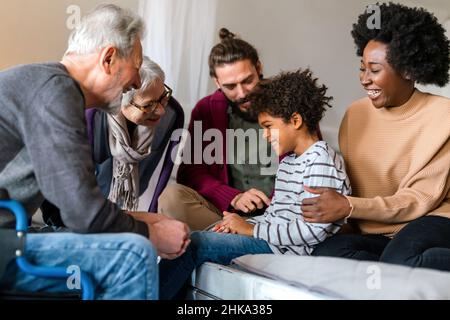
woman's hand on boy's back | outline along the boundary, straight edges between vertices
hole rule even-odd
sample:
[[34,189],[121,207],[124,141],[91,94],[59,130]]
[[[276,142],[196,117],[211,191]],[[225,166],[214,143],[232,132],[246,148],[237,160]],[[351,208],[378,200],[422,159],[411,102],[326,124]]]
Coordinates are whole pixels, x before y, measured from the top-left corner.
[[330,188],[315,188],[304,186],[305,191],[319,196],[310,198],[303,200],[301,207],[305,221],[311,223],[332,223],[348,217],[351,212],[351,208],[349,200],[343,195]]

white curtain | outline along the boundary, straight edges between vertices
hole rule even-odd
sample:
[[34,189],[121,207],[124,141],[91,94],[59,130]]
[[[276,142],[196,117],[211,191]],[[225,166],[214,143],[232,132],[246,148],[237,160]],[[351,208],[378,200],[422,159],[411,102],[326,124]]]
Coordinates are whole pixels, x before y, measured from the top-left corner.
[[216,20],[218,0],[140,0],[139,10],[147,26],[147,32],[143,41],[144,53],[160,65],[166,73],[166,82],[174,91],[174,96],[184,108],[187,122],[189,120],[191,110],[200,99],[208,94],[209,75],[208,64],[208,57],[217,33]]

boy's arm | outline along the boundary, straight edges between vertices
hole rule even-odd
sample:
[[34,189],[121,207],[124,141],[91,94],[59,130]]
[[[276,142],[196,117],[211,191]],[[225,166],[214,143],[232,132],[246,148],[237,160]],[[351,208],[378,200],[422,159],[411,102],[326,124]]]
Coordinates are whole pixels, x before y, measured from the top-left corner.
[[330,236],[336,233],[341,228],[342,224],[338,223],[325,224],[309,223],[306,222],[300,217],[288,223],[275,223],[259,222],[254,225],[253,233],[253,237],[264,240],[271,244],[279,246],[302,246],[311,247],[320,243]]
[[232,233],[251,237],[253,234],[254,224],[250,223],[243,218],[237,214],[228,212],[224,212],[224,216],[223,220],[212,229],[217,232]]
[[[332,223],[321,224],[317,223],[309,223],[304,221],[300,207],[296,204],[286,209],[294,215],[299,212],[297,217],[286,223],[272,224],[274,223],[260,222],[255,224],[253,237],[265,240],[274,245],[290,245],[311,247],[318,244],[337,232],[341,227],[344,221],[339,221]],[[341,164],[338,158],[333,161],[329,156],[321,155],[315,159],[313,163],[306,169],[303,175],[303,186],[311,185],[332,188],[347,195],[350,191],[349,182],[342,162]],[[298,204],[301,204],[303,199],[308,198],[315,197],[315,195],[304,190],[301,195],[294,195],[298,200]],[[277,215],[276,210],[273,214]],[[335,166],[336,161],[337,167]]]
[[[342,222],[330,223],[326,224],[310,223],[305,222],[300,212],[296,218],[286,223],[270,223],[256,217],[252,219],[256,222],[254,226],[253,237],[264,240],[273,245],[282,246],[301,246],[312,247],[324,241],[328,237],[338,232],[342,225]],[[292,212],[299,210],[299,206],[291,206]],[[306,192],[301,196],[310,197],[315,195]],[[302,202],[300,196],[298,202]]]

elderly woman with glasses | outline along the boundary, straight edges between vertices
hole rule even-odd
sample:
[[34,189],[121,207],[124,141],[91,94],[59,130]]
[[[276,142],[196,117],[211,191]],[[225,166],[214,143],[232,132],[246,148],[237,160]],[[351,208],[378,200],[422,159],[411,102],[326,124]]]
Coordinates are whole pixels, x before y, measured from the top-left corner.
[[108,139],[112,160],[112,178],[108,198],[119,205],[124,210],[136,211],[138,207],[139,193],[139,163],[150,155],[156,126],[164,115],[166,107],[172,94],[172,90],[164,84],[165,75],[162,69],[154,62],[145,56],[140,72],[142,83],[141,88],[124,94],[122,101],[121,112],[115,115],[107,114]]

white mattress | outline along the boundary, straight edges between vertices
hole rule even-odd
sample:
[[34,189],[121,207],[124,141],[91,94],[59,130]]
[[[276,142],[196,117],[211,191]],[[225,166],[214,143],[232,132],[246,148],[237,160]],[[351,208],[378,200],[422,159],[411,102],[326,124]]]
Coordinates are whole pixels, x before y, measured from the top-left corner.
[[191,281],[191,285],[193,288],[189,294],[187,299],[200,300],[217,300],[221,299],[226,300],[317,300],[328,299],[329,297],[310,291],[306,289],[292,286],[282,281],[276,281],[263,276],[250,273],[236,268],[232,266],[225,266],[209,262],[204,264],[194,272]]
[[388,264],[339,258],[299,256],[272,255],[248,255],[237,258],[232,266],[224,266],[212,263],[205,263],[193,273],[191,284],[193,287],[191,299],[256,300],[277,299],[281,300],[344,299],[398,299],[402,300],[417,299],[450,299],[450,272],[408,267]]

